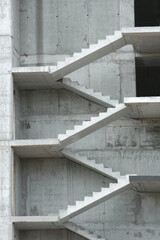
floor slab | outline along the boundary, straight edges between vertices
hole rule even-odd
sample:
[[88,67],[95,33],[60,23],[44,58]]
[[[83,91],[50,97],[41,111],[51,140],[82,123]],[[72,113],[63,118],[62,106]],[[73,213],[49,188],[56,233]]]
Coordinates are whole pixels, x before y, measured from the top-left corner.
[[57,229],[57,228],[61,229],[66,228],[62,225],[58,224],[58,216],[54,215],[56,216],[15,216],[11,217],[10,221],[12,222],[17,229],[22,230],[27,230],[46,229]]
[[37,158],[54,157],[60,154],[58,152],[57,154],[58,147],[59,149],[60,144],[58,139],[34,139],[32,140],[15,140],[11,141],[11,146],[14,150],[15,153],[21,158]]
[[160,176],[130,176],[129,179],[133,190],[137,191],[135,192],[150,193],[160,193]]
[[159,119],[160,117],[160,97],[134,97],[132,98],[124,98],[124,104],[131,107],[133,111],[130,114],[131,118],[140,119]]
[[159,45],[160,39],[160,27],[136,27],[132,28],[126,28],[122,29],[122,33],[125,39],[127,44],[132,44],[134,48],[135,52],[140,53],[159,53],[160,51],[160,43]]

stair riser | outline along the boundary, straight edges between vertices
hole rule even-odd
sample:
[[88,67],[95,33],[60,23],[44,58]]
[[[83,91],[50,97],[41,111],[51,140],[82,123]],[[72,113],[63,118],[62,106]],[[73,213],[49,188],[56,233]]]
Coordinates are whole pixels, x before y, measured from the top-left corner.
[[74,212],[67,214],[67,213],[59,217],[59,221],[62,223],[86,211],[92,208],[109,199],[124,191],[125,191],[125,190],[130,188],[130,184],[128,182],[128,184],[122,187],[117,190],[113,191],[112,193],[108,194],[105,196],[97,200],[96,200],[92,203],[88,204],[88,205],[83,207],[79,209],[74,211]]

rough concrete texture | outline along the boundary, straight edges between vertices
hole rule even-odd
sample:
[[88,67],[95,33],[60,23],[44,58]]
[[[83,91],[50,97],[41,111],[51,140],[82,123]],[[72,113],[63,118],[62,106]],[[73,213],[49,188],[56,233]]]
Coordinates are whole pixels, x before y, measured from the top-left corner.
[[11,63],[12,57],[11,59],[12,51],[12,40],[10,36],[2,36],[1,34],[0,39],[0,59],[1,63],[0,68],[0,101],[0,140],[9,140],[12,138],[13,134],[13,107],[12,109],[13,103],[13,91],[11,71]]
[[11,214],[11,207],[12,191],[12,187],[11,183],[12,181],[12,177],[11,166],[12,168],[11,161],[12,157],[11,148],[6,144],[2,145],[0,142],[0,236],[1,238],[0,239],[4,239],[8,240],[12,239],[12,226],[9,220],[9,218]]
[[[104,38],[108,34],[112,34],[116,30],[120,29],[124,20],[122,15],[122,20],[119,21],[123,6],[126,1],[115,0],[114,2],[110,0],[106,1],[102,0],[100,5],[96,0],[89,1],[85,0],[79,1],[62,1],[48,0],[44,2],[43,0],[37,1],[30,0],[28,1],[20,1],[20,10],[21,42],[21,56],[25,53],[28,55],[55,54],[73,53],[88,45],[90,43],[95,43],[99,39]],[[128,14],[128,20],[132,18],[132,16]],[[127,26],[132,26],[130,22]],[[105,8],[105,12],[101,10]],[[79,27],[79,30],[74,31]]]
[[11,71],[12,63],[12,52],[13,38],[11,37],[12,33],[11,28],[11,14],[12,16],[11,9],[12,9],[10,0],[4,0],[0,2],[0,63],[0,239],[10,240],[13,239],[12,232],[12,225],[9,220],[11,213],[12,186],[12,180],[11,182],[12,174],[11,170],[12,166],[12,159],[11,150],[8,143],[4,144],[1,144],[1,140],[11,140],[13,136],[13,123],[14,125],[13,116],[13,88]]
[[[41,0],[33,1],[34,0],[24,1],[20,0],[20,7],[20,54],[22,57],[22,64],[28,64],[28,56],[33,59],[35,54],[39,56],[37,59],[39,62],[42,55],[59,54],[68,54],[76,52],[86,47],[91,43],[96,43],[99,39],[103,39],[108,34],[113,34],[114,30],[117,30],[125,26],[129,27],[133,25],[133,20],[134,10],[133,1],[117,0],[113,1],[109,0],[108,1],[102,0],[100,3],[95,0],[87,1],[89,0],[75,1],[71,0],[67,1],[63,1],[49,0],[45,1]],[[129,14],[127,15],[123,13],[127,7]],[[23,55],[28,55],[24,59]],[[44,61],[44,57],[40,60]]]
[[[0,4],[0,95],[0,141],[18,139],[53,138],[67,129],[72,129],[74,125],[95,115],[104,110],[104,108],[72,93],[63,89],[37,90],[20,90],[14,85],[14,102],[11,70],[11,66],[30,65],[55,65],[56,61],[63,59],[66,55],[70,55],[91,43],[95,43],[106,36],[123,27],[134,27],[134,1],[126,0],[89,0],[78,1],[68,0],[57,1],[53,0],[2,0]],[[0,240],[40,240],[45,239],[78,240],[85,239],[65,230],[31,230],[19,231],[13,227],[9,219],[10,215],[23,216],[37,216],[57,213],[59,209],[66,209],[67,205],[79,200],[104,186],[108,186],[110,180],[86,168],[61,157],[30,159],[19,158],[15,153],[13,162],[10,143],[0,142]],[[111,167],[122,174],[136,173],[140,175],[159,175],[160,141],[159,142],[160,121],[152,119],[148,120],[134,120],[123,118],[101,129],[70,146],[74,151],[93,159],[107,167]],[[129,239],[158,240],[160,235],[159,224],[160,195],[151,194],[140,195],[129,190],[72,219],[77,223],[109,240]],[[69,75],[72,80],[110,96],[122,102],[124,97],[136,97],[135,68],[135,55],[132,48],[127,46]]]

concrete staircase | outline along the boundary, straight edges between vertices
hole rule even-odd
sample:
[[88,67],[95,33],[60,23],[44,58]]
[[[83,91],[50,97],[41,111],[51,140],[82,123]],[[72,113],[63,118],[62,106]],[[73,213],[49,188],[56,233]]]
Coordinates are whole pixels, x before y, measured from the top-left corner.
[[101,92],[96,92],[92,89],[89,89],[84,86],[81,85],[77,82],[79,81],[72,81],[72,80],[68,78],[64,78],[58,81],[62,83],[62,87],[79,95],[100,105],[104,107],[114,107],[118,104],[118,100],[113,100],[109,97],[111,96],[103,96]]
[[66,146],[92,133],[101,128],[127,114],[131,111],[131,107],[127,107],[123,104],[117,104],[115,108],[108,108],[106,112],[99,113],[99,116],[97,117],[92,117],[90,121],[83,121],[82,125],[76,125],[73,130],[67,130],[65,134],[60,134],[59,133],[58,138],[60,142],[60,146],[59,150],[64,148]]
[[80,236],[86,238],[84,239],[93,240],[105,240],[104,238],[100,238],[102,237],[93,233],[95,232],[92,231],[89,231],[80,226],[79,226],[72,222],[66,222],[65,224],[64,222],[64,226],[67,227],[65,228],[79,235]]
[[89,48],[81,49],[83,50],[79,53],[74,53],[72,57],[67,57],[64,62],[63,60],[62,62],[58,62],[56,67],[50,67],[50,73],[54,81],[56,81],[62,78],[68,74],[75,71],[80,68],[110,53],[115,51],[120,48],[126,45],[126,43],[121,31],[116,31],[114,35],[106,36],[106,40],[99,40],[97,44],[91,44]]
[[84,166],[106,177],[112,180],[117,182],[119,178],[124,178],[124,176],[122,176],[121,177],[120,172],[113,172],[112,168],[107,168],[101,163],[96,163],[96,161],[94,160],[90,160],[85,156],[81,156],[77,153],[72,152],[72,150],[70,149],[63,149],[61,152],[65,158],[66,157],[68,159],[73,161],[74,162]]
[[109,199],[130,187],[129,176],[127,175],[122,178],[118,179],[118,182],[116,183],[110,183],[108,188],[101,188],[101,191],[99,192],[93,192],[93,195],[91,196],[86,196],[83,201],[76,201],[76,204],[74,205],[68,205],[67,210],[60,210],[59,213],[59,222],[63,223],[76,216],[92,208]]

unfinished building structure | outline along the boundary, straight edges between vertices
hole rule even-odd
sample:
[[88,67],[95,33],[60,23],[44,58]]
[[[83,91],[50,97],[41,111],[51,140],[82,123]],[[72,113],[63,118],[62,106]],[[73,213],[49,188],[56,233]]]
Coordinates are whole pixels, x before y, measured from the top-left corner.
[[160,34],[160,2],[155,0],[35,0],[0,0],[0,162],[0,240],[78,240],[87,239],[94,240],[101,239],[111,240],[128,239],[156,240],[160,239],[160,141]]

